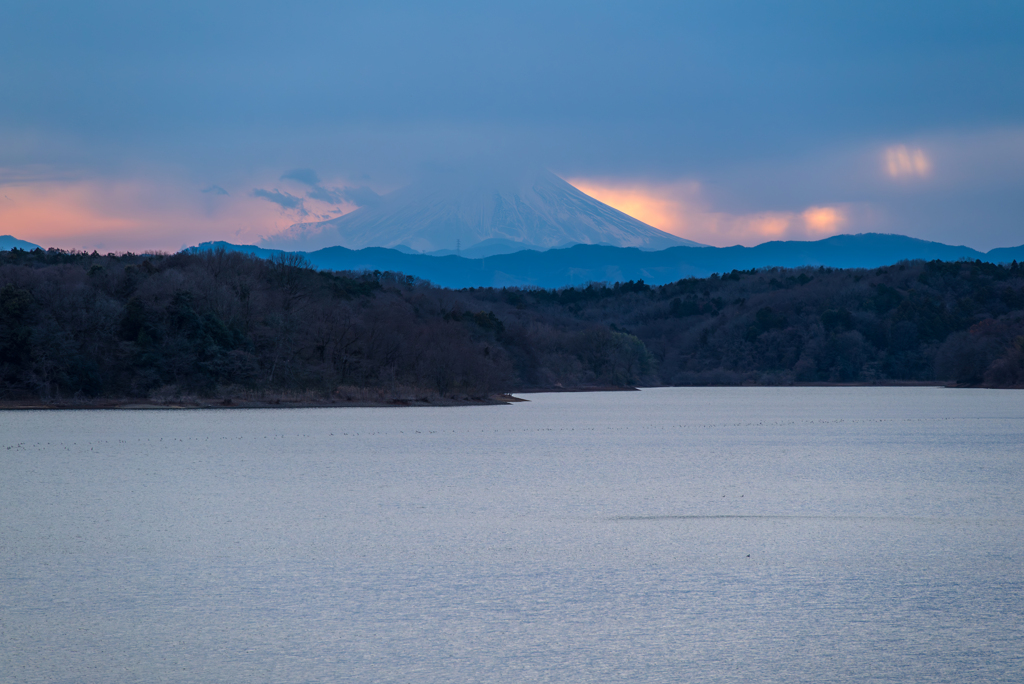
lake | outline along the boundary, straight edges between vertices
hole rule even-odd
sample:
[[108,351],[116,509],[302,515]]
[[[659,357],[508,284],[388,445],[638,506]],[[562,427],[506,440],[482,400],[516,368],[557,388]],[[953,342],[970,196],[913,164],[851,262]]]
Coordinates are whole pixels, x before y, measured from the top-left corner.
[[933,388],[821,388],[672,388],[629,392],[534,394],[514,405],[449,408],[349,408],[220,410],[0,411],[0,682],[1024,682],[1024,392]]

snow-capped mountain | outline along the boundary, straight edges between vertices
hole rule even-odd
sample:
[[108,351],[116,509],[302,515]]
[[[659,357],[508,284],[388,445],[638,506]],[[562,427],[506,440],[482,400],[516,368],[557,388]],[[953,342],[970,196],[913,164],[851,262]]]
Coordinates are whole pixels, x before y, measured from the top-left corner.
[[587,195],[550,172],[543,171],[512,178],[492,173],[439,175],[429,182],[413,185],[383,196],[380,201],[335,219],[321,222],[296,224],[283,233],[264,240],[263,245],[274,248],[307,251],[338,245],[354,249],[373,246],[409,248],[421,252],[477,248],[475,256],[512,251],[518,248],[546,249],[576,244],[599,244],[655,250],[676,246],[703,246],[654,228]]

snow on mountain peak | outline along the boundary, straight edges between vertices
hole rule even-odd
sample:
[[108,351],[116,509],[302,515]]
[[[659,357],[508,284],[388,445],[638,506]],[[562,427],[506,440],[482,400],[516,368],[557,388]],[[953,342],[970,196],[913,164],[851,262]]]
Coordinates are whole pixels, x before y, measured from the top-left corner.
[[543,171],[534,174],[460,173],[438,174],[429,181],[409,186],[386,195],[376,205],[363,207],[341,217],[322,222],[296,224],[283,233],[264,240],[264,247],[308,251],[336,245],[357,249],[373,246],[390,247],[405,246],[421,252],[470,248],[485,241],[506,245],[511,242],[526,248],[546,249],[574,244],[598,244],[656,250],[679,245],[703,246],[654,228],[587,195],[552,173]]

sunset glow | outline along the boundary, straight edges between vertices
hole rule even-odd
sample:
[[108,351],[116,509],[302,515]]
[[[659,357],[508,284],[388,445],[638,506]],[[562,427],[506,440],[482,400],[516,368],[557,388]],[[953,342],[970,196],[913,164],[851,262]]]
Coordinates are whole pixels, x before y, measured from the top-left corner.
[[835,207],[811,207],[803,212],[802,216],[805,224],[809,230],[825,234],[831,234],[836,232],[845,221],[845,214],[842,209]]
[[896,145],[888,148],[885,152],[885,167],[888,174],[891,178],[926,177],[931,173],[932,166],[928,157],[922,149],[913,149],[903,145]]
[[[305,217],[247,193],[202,192],[197,188],[168,182],[116,181],[89,180],[85,181],[45,181],[0,185],[0,231],[43,246],[120,251],[177,251],[183,246],[214,240],[224,240],[239,244],[255,244],[261,237],[279,233]],[[337,215],[355,207],[316,207]],[[312,214],[307,220],[318,220],[328,215]]]
[[662,191],[656,188],[640,186],[614,186],[595,182],[585,179],[569,179],[570,184],[585,193],[649,225],[671,232],[671,230],[661,226],[675,226],[680,214],[679,200],[674,193]]
[[624,182],[602,179],[568,178],[569,183],[596,199],[656,228],[687,239],[715,246],[738,244],[753,245],[768,240],[787,239],[791,240],[818,239],[839,232],[847,222],[847,210],[838,206],[812,206],[800,212],[769,211],[746,214],[732,214],[711,209],[703,196],[701,185],[690,180],[667,184]]

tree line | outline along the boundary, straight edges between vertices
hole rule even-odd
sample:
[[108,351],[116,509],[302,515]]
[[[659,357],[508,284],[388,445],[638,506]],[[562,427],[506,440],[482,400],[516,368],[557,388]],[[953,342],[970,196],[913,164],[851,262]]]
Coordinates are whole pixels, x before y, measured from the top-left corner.
[[284,254],[269,260],[222,250],[140,255],[17,249],[0,253],[0,399],[120,397],[227,396],[239,393],[312,392],[327,398],[372,387],[399,395],[480,397],[523,389],[645,385],[771,384],[837,382],[944,381],[998,387],[1024,386],[1024,268],[979,262],[908,262],[881,269],[755,269],[653,286],[642,281],[563,288],[439,288],[413,276],[387,272],[332,272],[315,270],[300,255]]

